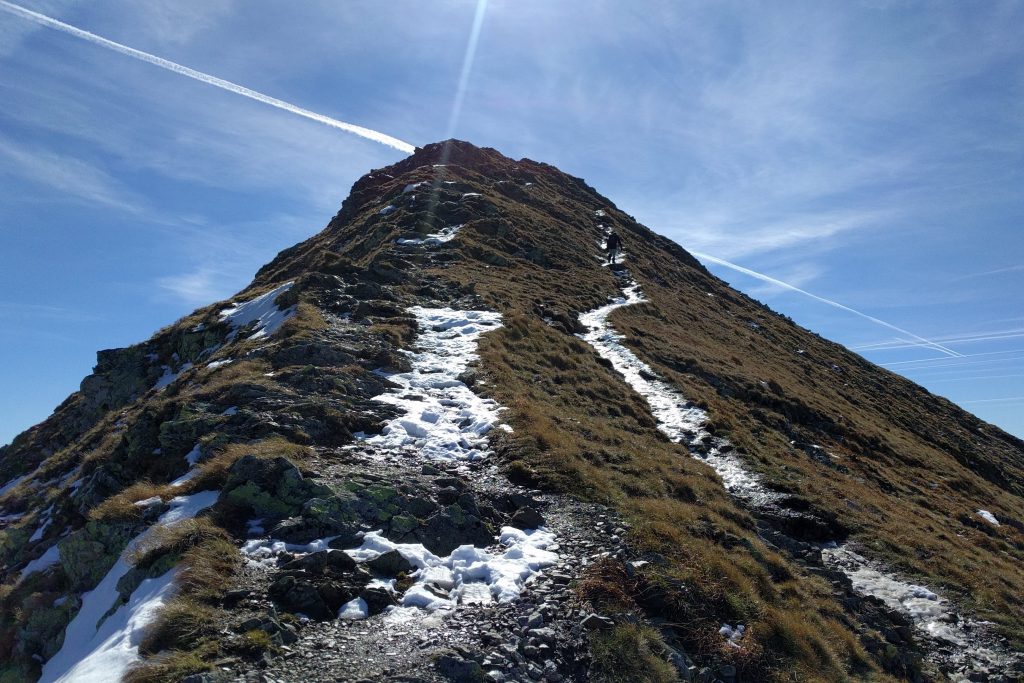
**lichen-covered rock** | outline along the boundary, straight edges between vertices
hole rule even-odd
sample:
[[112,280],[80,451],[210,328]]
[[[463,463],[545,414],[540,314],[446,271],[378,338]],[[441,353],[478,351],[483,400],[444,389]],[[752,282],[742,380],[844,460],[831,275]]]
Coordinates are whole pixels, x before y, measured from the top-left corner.
[[394,577],[403,572],[407,573],[413,570],[412,564],[397,550],[391,550],[381,554],[373,559],[368,561],[366,564],[372,571],[386,577]]
[[123,489],[125,485],[113,470],[117,466],[112,464],[111,466],[104,465],[99,467],[93,472],[84,478],[83,483],[73,497],[73,506],[81,516],[87,516],[90,510],[111,496]]
[[162,576],[175,567],[181,559],[181,555],[177,553],[166,553],[161,555],[144,567],[136,566],[131,568],[118,582],[116,587],[122,602],[126,602],[143,581],[147,579]]
[[358,596],[371,580],[370,574],[360,567],[344,551],[330,550],[310,554],[287,563],[269,587],[269,596],[280,608],[293,612],[304,614],[310,618],[323,620],[333,618],[341,606]]
[[26,548],[27,542],[31,534],[30,530],[24,527],[10,527],[0,531],[0,561],[5,566],[11,566],[19,562],[22,551]]
[[19,653],[30,658],[37,655],[44,661],[53,657],[63,644],[64,630],[79,606],[76,598],[69,598],[58,606],[26,610],[27,618],[17,634],[17,646]]
[[126,348],[102,350],[97,353],[97,363],[92,374],[83,379],[80,388],[86,420],[94,420],[107,411],[120,407],[140,396],[152,386],[150,379],[151,364],[147,358],[147,351],[144,345],[138,345]]
[[158,439],[160,448],[166,453],[187,453],[201,437],[215,430],[222,420],[220,416],[213,414],[200,412],[195,414],[187,414],[180,416],[176,419],[163,422],[160,426]]
[[282,519],[299,513],[308,500],[330,496],[334,493],[327,487],[304,478],[299,469],[285,457],[269,458],[259,458],[250,455],[240,459],[233,464],[223,490],[223,496],[233,504],[250,510],[254,516],[275,519]]
[[98,583],[114,564],[129,541],[135,534],[134,525],[127,523],[111,523],[91,521],[82,528],[66,537],[59,542],[61,565],[69,580],[72,590],[79,591],[91,589]]

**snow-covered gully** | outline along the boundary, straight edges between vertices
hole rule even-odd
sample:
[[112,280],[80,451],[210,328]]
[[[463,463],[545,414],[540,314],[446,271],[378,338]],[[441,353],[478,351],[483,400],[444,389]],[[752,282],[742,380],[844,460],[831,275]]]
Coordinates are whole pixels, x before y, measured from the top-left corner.
[[762,507],[779,497],[764,487],[755,475],[746,470],[739,459],[731,453],[731,445],[723,439],[715,439],[711,448],[705,452],[700,452],[694,448],[710,436],[705,427],[708,420],[707,413],[687,400],[676,388],[657,376],[651,367],[639,358],[623,344],[624,337],[616,331],[608,321],[610,314],[617,309],[645,302],[639,284],[633,280],[625,269],[620,268],[615,272],[622,286],[622,294],[605,305],[581,314],[579,320],[588,331],[579,336],[594,348],[599,355],[611,363],[613,367],[635,391],[646,399],[661,431],[673,442],[688,444],[693,456],[704,461],[718,473],[729,492],[752,507]]
[[502,406],[478,395],[462,379],[476,357],[480,336],[501,326],[499,313],[441,307],[408,308],[419,324],[407,371],[380,373],[396,386],[373,399],[399,409],[378,434],[358,434],[356,443],[340,448],[322,472],[322,482],[345,482],[368,474],[383,483],[435,497],[438,488],[457,484],[470,499],[467,510],[492,505],[498,500],[519,497],[531,511],[534,522],[519,522],[514,514],[486,548],[483,538],[437,553],[415,539],[394,537],[383,529],[364,533],[354,544],[326,536],[307,544],[284,543],[253,524],[244,548],[248,586],[266,585],[277,577],[282,557],[294,562],[333,549],[372,569],[397,554],[410,569],[400,578],[374,570],[370,589],[387,591],[398,604],[376,611],[359,597],[341,605],[334,619],[303,619],[299,641],[288,647],[299,656],[277,660],[264,673],[279,680],[379,679],[401,671],[433,681],[437,668],[452,665],[503,673],[502,681],[533,681],[547,675],[564,680],[584,680],[588,662],[578,624],[587,615],[572,599],[571,583],[591,561],[621,551],[613,546],[625,529],[617,517],[601,507],[513,486],[489,459],[488,435],[494,428],[512,429],[501,421]]
[[[605,305],[580,315],[580,321],[587,331],[579,336],[613,367],[634,390],[646,399],[661,431],[672,441],[690,446],[692,455],[704,461],[718,473],[728,491],[751,509],[762,509],[780,499],[779,495],[765,488],[754,474],[746,471],[725,440],[711,439],[711,449],[696,450],[695,446],[708,441],[706,412],[692,404],[674,387],[665,381],[623,344],[624,338],[608,321],[610,314],[620,308],[645,302],[640,286],[621,265],[616,268],[602,258],[602,265],[613,267],[621,287],[621,294]],[[987,624],[959,616],[948,601],[926,587],[903,581],[844,545],[829,543],[822,548],[822,560],[825,565],[846,575],[858,595],[876,597],[890,608],[907,616],[923,638],[932,643],[931,654],[947,669],[955,671],[954,680],[968,680],[970,673],[1008,670],[1018,657],[997,647],[978,643]],[[602,225],[603,239],[597,245],[603,249],[610,230]]]
[[408,310],[416,317],[420,330],[415,351],[407,352],[412,366],[410,371],[384,375],[401,388],[380,395],[375,400],[393,405],[404,412],[389,422],[378,436],[363,437],[368,443],[382,450],[394,449],[415,451],[422,458],[441,461],[473,461],[486,456],[486,434],[499,423],[500,406],[494,401],[478,397],[459,377],[477,357],[476,348],[480,335],[501,326],[499,313],[484,311],[460,311],[451,309],[414,307]]

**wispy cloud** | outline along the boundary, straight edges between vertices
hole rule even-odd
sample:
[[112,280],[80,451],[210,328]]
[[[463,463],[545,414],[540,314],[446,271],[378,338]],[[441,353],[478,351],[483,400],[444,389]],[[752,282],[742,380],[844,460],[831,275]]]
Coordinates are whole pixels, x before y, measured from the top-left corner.
[[223,283],[218,281],[218,272],[209,267],[202,267],[195,271],[160,277],[155,281],[158,287],[183,303],[197,307],[208,304],[225,297],[229,292],[225,291]]
[[0,139],[0,155],[7,163],[0,165],[0,170],[50,187],[72,197],[91,203],[140,214],[144,209],[142,200],[102,169],[85,160],[43,149],[18,144],[8,140]]
[[52,305],[0,301],[0,320],[6,320],[10,321],[31,318],[54,320],[64,322],[93,322],[103,320],[103,316],[84,310]]
[[105,38],[4,0],[0,0],[0,8],[41,25],[63,32],[91,43],[184,76],[326,125],[411,154],[415,148],[412,144],[378,131],[332,118],[231,82]]
[[[922,364],[929,364],[935,362],[941,362],[944,368],[951,364],[961,365],[987,361],[968,360],[979,357],[986,356],[996,356],[1017,353],[1024,351],[1024,349],[1013,349],[1009,350],[1005,350],[968,354],[964,354],[954,359],[947,356],[879,363],[879,365],[886,367],[903,366],[912,366]],[[996,359],[992,362],[1002,362],[1000,359]]]
[[727,206],[695,214],[687,207],[670,210],[655,210],[651,217],[646,218],[655,229],[671,237],[688,248],[714,252],[730,259],[786,250],[810,253],[830,250],[841,246],[849,235],[876,229],[893,221],[897,214],[895,210],[838,210],[808,213],[782,219],[766,220],[758,213],[743,214],[737,212],[737,206]]
[[301,216],[277,214],[264,220],[217,224],[215,230],[206,219],[197,218],[167,229],[175,238],[175,249],[186,266],[180,271],[158,276],[153,281],[157,289],[157,299],[168,298],[174,302],[194,307],[203,306],[229,297],[246,285],[259,267],[266,262],[274,248],[284,248],[315,233],[319,227],[319,223]]

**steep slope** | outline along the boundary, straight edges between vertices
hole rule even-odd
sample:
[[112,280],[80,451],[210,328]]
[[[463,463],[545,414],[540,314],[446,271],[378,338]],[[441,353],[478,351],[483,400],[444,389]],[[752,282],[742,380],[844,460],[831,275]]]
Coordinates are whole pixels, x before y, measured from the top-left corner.
[[[53,415],[0,451],[0,549],[4,570],[0,651],[6,680],[103,680],[128,669],[132,680],[228,680],[259,667],[276,680],[390,679],[519,680],[960,680],[1015,680],[1024,639],[1024,443],[909,382],[793,324],[713,277],[679,246],[639,225],[583,182],[546,165],[451,141],[425,147],[404,161],[362,177],[324,232],[278,255],[237,298],[198,310],[137,347],[101,352],[96,369]],[[612,228],[623,237],[623,263],[604,262],[600,246]]]

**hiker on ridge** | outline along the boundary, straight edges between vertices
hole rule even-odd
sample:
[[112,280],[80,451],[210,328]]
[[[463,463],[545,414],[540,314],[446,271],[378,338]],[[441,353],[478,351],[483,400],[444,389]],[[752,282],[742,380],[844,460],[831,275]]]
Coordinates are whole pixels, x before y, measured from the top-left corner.
[[606,240],[605,249],[608,254],[609,263],[613,265],[615,264],[615,260],[621,249],[621,239],[616,232],[612,231]]

